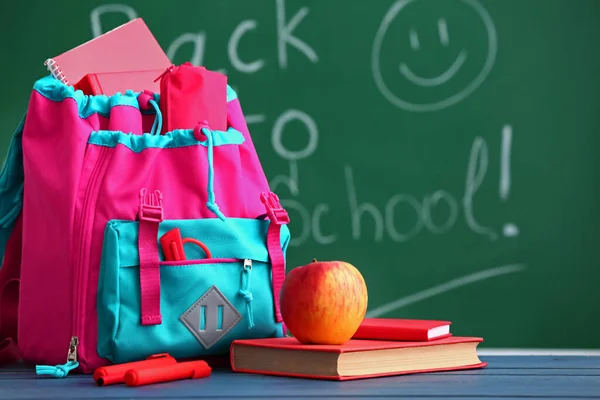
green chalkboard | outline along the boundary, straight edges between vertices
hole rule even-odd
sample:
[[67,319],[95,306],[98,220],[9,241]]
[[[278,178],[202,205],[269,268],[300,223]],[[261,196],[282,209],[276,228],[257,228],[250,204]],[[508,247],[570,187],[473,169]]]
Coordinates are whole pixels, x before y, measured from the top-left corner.
[[596,229],[600,222],[600,115],[600,57],[596,47],[600,36],[600,4],[593,0],[415,0],[348,1],[317,0],[211,1],[181,0],[170,2],[147,0],[49,2],[38,0],[1,4],[0,19],[2,93],[1,144],[6,149],[12,133],[26,109],[31,84],[46,73],[42,62],[136,16],[142,16],[174,63],[189,61],[226,72],[242,103],[261,160],[274,190],[279,194],[291,214],[294,239],[289,255],[289,268],[317,260],[344,259],[362,270],[370,290],[370,316],[451,319],[455,334],[484,336],[486,347],[600,348],[599,238]]

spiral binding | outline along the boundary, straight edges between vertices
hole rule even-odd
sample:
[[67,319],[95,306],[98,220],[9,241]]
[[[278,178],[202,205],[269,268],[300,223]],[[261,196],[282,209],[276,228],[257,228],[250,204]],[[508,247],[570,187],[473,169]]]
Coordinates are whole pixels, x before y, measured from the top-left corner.
[[47,59],[44,63],[44,64],[47,68],[53,77],[57,79],[63,83],[67,85],[69,84],[64,74],[54,59]]

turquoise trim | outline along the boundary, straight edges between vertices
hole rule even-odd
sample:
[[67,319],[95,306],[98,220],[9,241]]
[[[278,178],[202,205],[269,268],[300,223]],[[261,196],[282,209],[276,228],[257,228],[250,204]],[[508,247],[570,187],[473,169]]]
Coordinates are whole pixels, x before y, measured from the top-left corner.
[[[111,96],[101,95],[86,95],[80,90],[76,90],[71,86],[66,85],[50,75],[39,80],[34,83],[34,90],[50,100],[58,102],[68,99],[73,99],[77,104],[80,118],[87,118],[94,114],[99,114],[109,118],[111,108],[117,106],[130,106],[139,109],[138,98],[139,92],[134,92],[129,90],[124,93],[117,93]],[[156,93],[154,99],[157,103],[160,97]]]
[[[88,143],[91,144],[108,147],[115,147],[119,144],[124,145],[134,152],[138,153],[148,148],[174,148],[200,145],[208,147],[208,140],[200,141],[195,138],[193,130],[187,129],[181,129],[168,132],[163,135],[154,135],[147,133],[140,135],[136,135],[125,133],[121,131],[109,131],[103,130],[97,131],[93,131],[90,135]],[[234,145],[239,145],[243,144],[245,140],[243,134],[233,128],[230,128],[226,131],[212,131],[213,146]]]
[[237,99],[237,94],[228,84],[227,87],[227,101],[228,103],[233,100]]
[[[123,93],[117,93],[111,96],[101,95],[86,95],[80,90],[75,90],[72,86],[66,85],[50,75],[37,80],[34,84],[33,89],[45,97],[52,101],[59,102],[69,98],[75,100],[78,106],[79,116],[82,118],[87,118],[91,115],[98,114],[108,117],[110,113],[111,108],[117,106],[131,106],[139,109],[138,98],[140,92],[135,92],[129,89]],[[227,102],[231,101],[237,98],[237,94],[227,85]],[[159,102],[160,95],[155,93],[154,97],[154,101]]]
[[24,116],[12,137],[12,138],[0,177],[0,260],[4,257],[6,244],[13,230],[17,218],[22,208],[23,200],[24,178],[22,139],[25,121]]

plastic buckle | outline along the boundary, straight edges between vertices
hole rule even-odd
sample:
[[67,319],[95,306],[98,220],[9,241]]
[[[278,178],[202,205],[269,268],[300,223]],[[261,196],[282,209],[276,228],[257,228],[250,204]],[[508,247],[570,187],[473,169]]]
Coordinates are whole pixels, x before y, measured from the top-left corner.
[[280,201],[278,197],[275,193],[271,192],[268,193],[264,192],[261,195],[261,202],[265,205],[268,217],[272,223],[279,225],[284,224],[288,224],[290,220],[289,216],[286,210],[281,206]]
[[139,220],[154,222],[161,222],[163,219],[162,194],[159,190],[155,190],[153,193],[149,193],[144,187],[140,192]]

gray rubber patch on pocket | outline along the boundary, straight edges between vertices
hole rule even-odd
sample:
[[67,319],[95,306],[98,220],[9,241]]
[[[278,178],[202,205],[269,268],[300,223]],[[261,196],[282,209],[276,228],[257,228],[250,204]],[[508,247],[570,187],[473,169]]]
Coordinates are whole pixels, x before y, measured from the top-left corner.
[[181,315],[179,319],[204,347],[208,349],[216,343],[241,320],[241,315],[217,287],[213,285],[195,302]]

